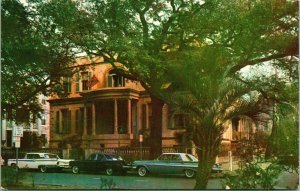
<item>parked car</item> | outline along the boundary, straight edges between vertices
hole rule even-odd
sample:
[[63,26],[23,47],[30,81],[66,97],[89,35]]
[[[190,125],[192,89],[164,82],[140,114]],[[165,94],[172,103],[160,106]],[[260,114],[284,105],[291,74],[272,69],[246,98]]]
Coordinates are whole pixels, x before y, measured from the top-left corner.
[[[133,168],[137,169],[138,175],[141,176],[145,176],[149,173],[170,174],[184,174],[187,178],[191,178],[195,176],[197,170],[198,164],[198,159],[194,156],[190,154],[186,153],[163,153],[163,154],[158,157],[158,158],[154,160],[142,161],[134,161],[132,165],[133,165]],[[221,165],[217,164],[213,167],[212,171],[215,171],[222,172]]]
[[61,170],[59,169],[65,168],[68,163],[74,159],[60,159],[58,155],[49,153],[26,153],[24,158],[18,159],[18,165],[17,167],[16,159],[8,159],[7,164],[9,166],[14,167],[12,168],[27,169],[38,169],[42,172],[46,172],[50,169]]
[[125,174],[131,167],[128,165],[126,163],[120,156],[112,154],[97,153],[93,153],[85,160],[79,160],[71,161],[70,164],[73,173],[76,174],[82,171],[95,172],[104,172],[108,175],[113,175],[111,174],[118,173]]

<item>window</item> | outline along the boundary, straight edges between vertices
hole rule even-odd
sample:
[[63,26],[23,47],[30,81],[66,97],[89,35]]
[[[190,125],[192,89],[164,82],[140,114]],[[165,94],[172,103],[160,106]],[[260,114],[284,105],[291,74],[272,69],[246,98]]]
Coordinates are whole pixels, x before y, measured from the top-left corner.
[[181,129],[188,128],[186,127],[190,124],[189,123],[190,118],[188,114],[177,113],[173,113],[170,117],[170,121],[169,128],[172,129]]
[[27,158],[30,159],[37,159],[41,158],[39,154],[27,154]]
[[172,160],[172,155],[168,154],[162,154],[158,159],[158,160],[165,161]]
[[45,112],[42,112],[41,117],[41,125],[46,125],[46,116]]
[[76,88],[76,92],[80,92],[80,75],[81,74],[77,73],[75,75],[75,82]]
[[63,109],[62,111],[61,109],[62,115],[62,133],[70,133],[71,127],[71,111],[67,109]]
[[56,113],[56,126],[55,124],[56,128],[56,132],[58,133],[61,133],[60,128],[60,113],[58,110]]
[[105,157],[101,154],[98,154],[97,160],[100,161],[102,161],[104,158]]
[[59,157],[55,154],[46,154],[45,157],[46,159],[46,157],[52,159],[58,159]]
[[84,109],[83,108],[79,108],[81,109],[76,110],[75,115],[76,116],[75,119],[76,120],[75,123],[76,127],[75,125],[76,133],[81,134],[83,129],[83,123],[84,115],[83,117],[84,113]]
[[120,76],[116,74],[114,70],[112,70],[109,72],[108,79],[108,87],[124,87],[125,85],[125,80],[123,76]]
[[87,85],[91,77],[91,72],[83,72],[81,73],[82,79],[81,80],[82,84],[82,88],[83,92],[85,90],[89,90],[92,89],[88,86]]
[[41,104],[46,105],[46,101],[43,97],[42,102],[43,103]]
[[71,78],[69,77],[63,77],[63,88],[65,93],[70,93],[71,91]]
[[89,160],[96,160],[97,155],[95,154],[91,154],[88,159]]

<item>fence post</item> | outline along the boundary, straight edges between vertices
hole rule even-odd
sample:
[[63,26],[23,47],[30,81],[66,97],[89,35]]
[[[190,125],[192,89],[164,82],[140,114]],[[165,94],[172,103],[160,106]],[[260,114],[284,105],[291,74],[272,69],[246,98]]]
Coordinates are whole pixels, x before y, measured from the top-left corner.
[[230,151],[228,151],[229,159],[229,170],[232,171],[233,170],[232,163],[232,152]]

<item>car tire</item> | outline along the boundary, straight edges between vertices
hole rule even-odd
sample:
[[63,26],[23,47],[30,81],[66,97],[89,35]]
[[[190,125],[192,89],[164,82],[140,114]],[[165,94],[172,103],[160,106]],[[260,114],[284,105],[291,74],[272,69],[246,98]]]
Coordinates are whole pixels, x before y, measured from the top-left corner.
[[46,166],[42,166],[38,169],[40,169],[40,172],[45,173],[47,172],[47,167]]
[[146,168],[142,166],[143,167],[139,167],[138,170],[138,175],[142,177],[146,176],[148,172]]
[[113,169],[111,168],[107,168],[105,171],[108,176],[111,176],[113,173]]
[[72,169],[72,171],[74,174],[78,174],[79,172],[79,167],[77,166],[73,166]]
[[188,169],[184,171],[186,177],[189,178],[193,178],[195,175],[195,171],[191,170],[192,169]]

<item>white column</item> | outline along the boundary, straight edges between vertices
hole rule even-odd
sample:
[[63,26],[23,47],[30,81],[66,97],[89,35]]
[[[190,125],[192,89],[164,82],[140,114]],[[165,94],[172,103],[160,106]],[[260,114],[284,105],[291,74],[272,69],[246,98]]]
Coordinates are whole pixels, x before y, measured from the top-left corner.
[[1,140],[6,140],[6,132],[7,128],[6,117],[6,113],[5,116],[3,120],[1,120],[2,124],[1,133]]
[[76,118],[75,120],[76,116],[76,111],[77,110],[73,109],[71,111],[71,134],[75,134],[76,132],[76,128],[75,130],[76,124]]
[[118,112],[117,99],[114,99],[114,134],[118,134]]

